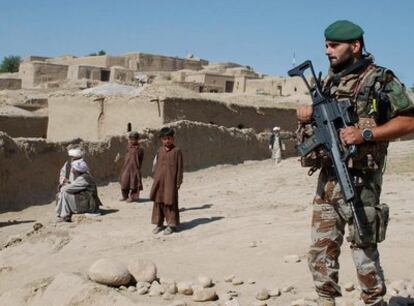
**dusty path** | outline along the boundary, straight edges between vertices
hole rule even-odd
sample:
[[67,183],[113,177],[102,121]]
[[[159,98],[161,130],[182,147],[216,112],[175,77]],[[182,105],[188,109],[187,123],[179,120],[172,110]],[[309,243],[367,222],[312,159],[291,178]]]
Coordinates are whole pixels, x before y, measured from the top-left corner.
[[[310,242],[309,233],[311,202],[317,176],[308,177],[294,158],[283,161],[280,166],[273,165],[271,161],[249,162],[236,166],[219,166],[186,174],[180,195],[182,231],[171,236],[155,235],[151,234],[152,226],[149,222],[152,204],[146,200],[151,182],[146,178],[142,202],[135,204],[118,203],[119,191],[118,184],[111,184],[99,189],[107,214],[99,217],[82,219],[71,224],[53,224],[53,204],[32,207],[20,212],[0,214],[0,246],[14,235],[24,233],[31,229],[35,221],[45,225],[38,233],[0,251],[0,295],[7,291],[35,283],[42,279],[54,276],[62,272],[77,272],[84,273],[93,262],[102,257],[113,257],[126,262],[132,256],[139,256],[153,260],[158,266],[159,276],[179,281],[194,280],[201,274],[209,275],[215,280],[218,294],[222,296],[229,288],[238,291],[240,305],[251,305],[259,288],[266,287],[270,289],[290,285],[295,287],[296,293],[285,293],[280,297],[268,301],[268,305],[290,305],[291,301],[313,296],[313,288],[305,257]],[[382,260],[388,282],[398,279],[414,279],[414,226],[414,165],[412,156],[413,142],[393,144],[389,169],[385,177],[382,201],[391,205],[392,219],[387,240],[380,245]],[[340,276],[341,283],[357,282],[347,243],[344,243]],[[158,298],[137,295],[130,299],[138,305],[167,305],[171,303]],[[245,280],[254,279],[256,284],[246,284],[236,287],[223,282],[223,278],[232,273]],[[341,305],[354,305],[358,292],[345,293]],[[297,253],[303,260],[298,263],[284,263],[284,256]],[[12,224],[7,220],[16,220]]]

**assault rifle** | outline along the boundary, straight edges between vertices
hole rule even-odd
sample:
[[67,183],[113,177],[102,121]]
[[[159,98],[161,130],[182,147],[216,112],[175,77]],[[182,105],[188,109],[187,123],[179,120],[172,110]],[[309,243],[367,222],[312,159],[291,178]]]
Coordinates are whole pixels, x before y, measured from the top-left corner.
[[[351,101],[347,100],[343,101],[339,101],[322,92],[321,72],[317,78],[311,61],[308,60],[289,71],[288,76],[299,76],[303,79],[311,95],[313,111],[311,121],[314,131],[314,135],[308,138],[301,144],[297,146],[300,156],[305,156],[315,150],[322,148],[327,152],[332,162],[336,177],[340,185],[342,194],[345,202],[349,204],[353,217],[353,222],[362,242],[368,233],[366,228],[367,220],[363,206],[355,190],[354,181],[357,178],[351,178],[349,170],[347,166],[349,158],[356,154],[356,146],[352,145],[345,147],[340,140],[339,133],[340,129],[351,126],[356,122],[353,115]],[[314,81],[312,86],[303,73],[308,69],[310,69]]]

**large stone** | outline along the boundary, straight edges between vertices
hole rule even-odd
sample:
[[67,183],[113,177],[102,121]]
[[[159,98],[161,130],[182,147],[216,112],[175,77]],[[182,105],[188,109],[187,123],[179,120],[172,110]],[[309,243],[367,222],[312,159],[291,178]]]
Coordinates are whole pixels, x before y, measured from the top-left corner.
[[137,282],[147,282],[152,283],[157,277],[157,269],[156,265],[152,262],[146,260],[140,259],[133,259],[129,262],[128,267],[129,271]]
[[178,282],[177,285],[177,289],[178,293],[185,295],[192,295],[193,293],[192,283],[188,282]]
[[233,278],[232,280],[232,284],[238,286],[238,285],[242,285],[244,282],[242,279],[238,278]]
[[286,293],[290,292],[295,293],[295,287],[290,285],[291,286],[287,286],[282,289],[282,292]]
[[127,285],[131,280],[131,276],[128,270],[124,264],[115,260],[111,259],[100,259],[91,266],[88,271],[88,275],[90,279],[98,283],[107,285],[112,286],[116,286]]
[[204,288],[208,288],[212,286],[213,284],[213,282],[211,278],[207,276],[202,275],[198,277],[198,281],[200,285]]
[[281,290],[278,288],[273,288],[275,289],[271,289],[269,292],[269,295],[272,297],[277,297],[281,295]]
[[193,301],[200,302],[213,301],[217,299],[217,295],[215,290],[211,288],[202,288],[198,289],[195,289],[193,293],[193,298],[192,296]]
[[263,301],[269,299],[270,297],[268,290],[266,288],[262,288],[261,290],[257,292],[256,297],[257,300],[259,300]]
[[233,274],[229,275],[228,275],[224,277],[224,281],[227,282],[231,283],[235,277],[235,275]]

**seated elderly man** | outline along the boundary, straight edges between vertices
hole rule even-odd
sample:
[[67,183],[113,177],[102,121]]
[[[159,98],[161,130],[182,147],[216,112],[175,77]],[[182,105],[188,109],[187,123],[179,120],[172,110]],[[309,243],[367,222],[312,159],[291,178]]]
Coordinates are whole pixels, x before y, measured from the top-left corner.
[[86,163],[82,158],[71,162],[71,169],[73,176],[73,181],[63,185],[61,188],[57,198],[57,203],[56,210],[58,221],[65,221],[70,222],[72,214],[81,213],[86,213],[97,212],[100,202],[97,196],[97,189],[96,184],[93,178],[89,173],[89,169]]
[[82,159],[84,155],[84,151],[79,147],[71,147],[68,149],[68,153],[70,160],[66,161],[62,168],[61,167],[59,178],[59,185],[58,189],[60,190],[61,187],[73,181],[74,180],[73,173],[71,170],[71,162],[75,161],[76,160]]

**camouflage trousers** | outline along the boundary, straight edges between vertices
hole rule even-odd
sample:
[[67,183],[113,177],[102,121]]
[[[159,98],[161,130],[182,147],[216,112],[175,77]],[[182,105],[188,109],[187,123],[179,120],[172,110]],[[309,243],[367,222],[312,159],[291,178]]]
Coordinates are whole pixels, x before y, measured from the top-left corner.
[[[331,169],[322,169],[319,177],[317,190],[313,205],[312,228],[312,243],[309,254],[308,261],[318,295],[322,297],[333,298],[341,296],[341,289],[338,283],[339,264],[338,260],[346,226],[348,223],[351,233],[355,232],[351,220],[351,212],[348,206],[342,199],[340,188]],[[349,237],[353,257],[360,286],[362,291],[361,296],[366,305],[374,305],[381,301],[386,291],[383,273],[380,263],[377,243],[357,244]],[[362,182],[356,187],[364,206],[376,206],[379,202],[379,196],[381,191],[382,173],[376,173],[369,175],[364,175]]]

